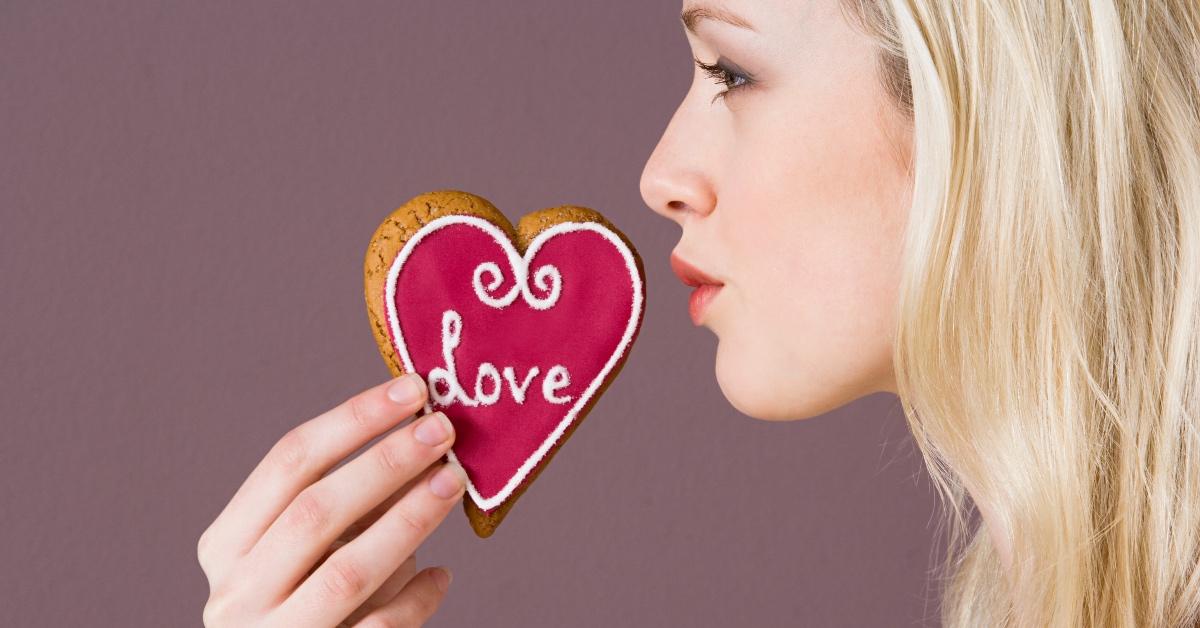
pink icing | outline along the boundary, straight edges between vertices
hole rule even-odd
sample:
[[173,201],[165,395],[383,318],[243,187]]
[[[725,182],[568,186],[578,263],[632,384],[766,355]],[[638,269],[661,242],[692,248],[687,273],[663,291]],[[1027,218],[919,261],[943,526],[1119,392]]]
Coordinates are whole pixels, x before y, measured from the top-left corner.
[[[505,295],[514,285],[514,271],[497,229],[486,229],[475,222],[434,221],[415,234],[393,264],[395,320],[388,324],[394,346],[410,368],[429,380],[431,369],[448,367],[443,356],[443,314],[452,309],[461,317],[459,344],[453,351],[457,379],[467,397],[474,397],[477,371],[482,363],[489,362],[498,370],[512,366],[519,386],[534,366],[540,369],[528,384],[523,403],[517,403],[506,378],[501,378],[500,398],[490,405],[469,406],[452,399],[443,406],[432,401],[427,409],[444,411],[457,429],[452,454],[466,470],[474,498],[484,511],[496,508],[544,459],[545,450],[577,416],[566,417],[578,413],[604,377],[622,362],[640,325],[644,284],[626,246],[611,232],[591,222],[588,229],[563,230],[530,247],[537,247],[528,265],[529,289],[534,297],[548,296],[532,280],[536,270],[551,263],[561,274],[561,291],[551,307],[537,310],[519,294],[510,304],[498,308],[483,302],[473,285],[474,270],[483,262],[494,262],[501,270],[503,281],[488,294]],[[572,398],[569,403],[551,403],[543,393],[543,381],[555,364],[569,370],[570,384],[554,389],[553,396]],[[483,392],[494,391],[494,381],[484,378]],[[398,324],[400,339],[392,330]]]

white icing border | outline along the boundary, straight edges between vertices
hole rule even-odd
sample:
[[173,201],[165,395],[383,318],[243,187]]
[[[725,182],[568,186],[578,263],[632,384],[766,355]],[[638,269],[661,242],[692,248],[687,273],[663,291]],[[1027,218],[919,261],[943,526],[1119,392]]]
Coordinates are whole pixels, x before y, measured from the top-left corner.
[[[481,510],[489,510],[503,503],[541,460],[591,398],[630,344],[642,313],[643,285],[632,253],[622,239],[601,224],[592,222],[567,222],[559,223],[539,233],[529,245],[523,257],[518,254],[508,235],[489,221],[473,215],[446,215],[429,222],[405,243],[390,267],[385,284],[385,302],[388,320],[396,348],[404,364],[406,372],[416,372],[401,333],[395,303],[395,284],[403,265],[416,246],[427,236],[446,226],[457,224],[464,224],[480,229],[492,237],[508,255],[510,267],[518,277],[527,277],[529,263],[546,241],[560,234],[578,231],[592,231],[598,233],[616,248],[623,258],[630,276],[633,295],[629,319],[620,341],[605,364],[554,429],[538,448],[495,495],[484,499],[468,476],[466,488],[472,499]],[[451,447],[446,454],[451,461],[461,464]],[[425,404],[425,413],[433,411],[429,402]]]

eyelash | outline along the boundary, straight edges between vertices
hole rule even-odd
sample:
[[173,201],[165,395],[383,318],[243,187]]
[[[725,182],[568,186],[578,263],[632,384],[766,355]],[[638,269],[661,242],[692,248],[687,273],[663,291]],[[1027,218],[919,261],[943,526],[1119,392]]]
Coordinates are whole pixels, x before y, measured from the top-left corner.
[[[731,70],[720,64],[720,60],[715,64],[707,64],[702,62],[698,59],[694,59],[696,65],[719,84],[727,85],[727,89],[718,92],[710,102],[714,102],[718,99],[723,99],[730,93],[750,86],[754,82],[751,76]],[[739,78],[743,79],[743,83],[730,85],[734,80]]]

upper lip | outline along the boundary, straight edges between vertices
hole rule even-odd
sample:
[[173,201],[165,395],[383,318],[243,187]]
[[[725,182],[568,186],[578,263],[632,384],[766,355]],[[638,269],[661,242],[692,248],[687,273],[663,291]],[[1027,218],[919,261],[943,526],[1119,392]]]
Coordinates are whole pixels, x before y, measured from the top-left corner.
[[670,257],[670,265],[673,271],[682,281],[685,285],[693,287],[704,285],[711,285],[722,286],[722,282],[710,276],[684,260],[673,252]]

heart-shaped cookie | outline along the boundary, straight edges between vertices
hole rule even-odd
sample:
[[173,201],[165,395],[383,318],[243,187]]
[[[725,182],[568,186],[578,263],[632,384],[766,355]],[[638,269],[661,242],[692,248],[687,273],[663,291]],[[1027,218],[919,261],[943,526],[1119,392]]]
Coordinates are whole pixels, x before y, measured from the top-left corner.
[[364,263],[365,297],[375,339],[393,376],[415,371],[425,379],[431,391],[424,412],[443,411],[455,426],[456,439],[446,458],[460,462],[469,477],[463,506],[478,537],[488,537],[573,432],[622,367],[640,328],[646,298],[643,263],[629,240],[599,213],[585,207],[559,206],[526,213],[515,227],[485,198],[458,190],[442,190],[416,196],[387,216],[371,238]]

